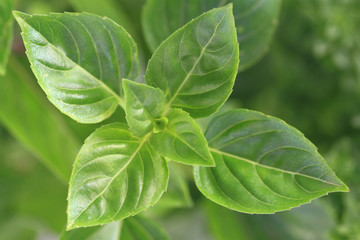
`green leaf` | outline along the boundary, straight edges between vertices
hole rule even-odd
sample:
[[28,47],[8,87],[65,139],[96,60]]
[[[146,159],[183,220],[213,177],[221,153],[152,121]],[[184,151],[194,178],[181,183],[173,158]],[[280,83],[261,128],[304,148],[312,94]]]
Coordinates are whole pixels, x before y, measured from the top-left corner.
[[155,208],[160,208],[157,210],[165,210],[171,208],[187,208],[193,206],[193,202],[189,192],[189,189],[183,173],[177,166],[170,162],[169,165],[170,174],[169,177],[168,188],[162,197],[156,205]]
[[0,120],[2,124],[58,177],[63,181],[67,182],[71,174],[72,164],[81,145],[79,140],[74,136],[64,120],[63,115],[59,114],[56,110],[46,99],[41,90],[36,88],[34,79],[30,74],[30,70],[27,70],[20,62],[11,56],[9,63],[9,67],[6,76],[0,78],[1,87],[0,90]]
[[199,127],[189,115],[189,114],[179,109],[171,109],[167,116],[168,120],[167,126],[161,132],[152,134],[151,138],[151,142],[155,149],[163,156],[170,160],[176,161],[181,163],[193,165],[206,165],[210,166],[215,164],[211,155],[205,138]]
[[[161,117],[165,107],[166,101],[164,93],[159,89],[154,88],[144,84],[136,83],[132,81],[127,80],[123,80],[123,86],[126,105],[125,109],[127,122],[129,126],[129,130],[134,133],[135,136],[141,137],[148,133],[153,129],[155,125],[159,127],[166,127],[160,125],[164,122],[159,119],[160,117]],[[157,124],[155,122],[156,119],[158,119]]]
[[116,221],[118,222],[113,222],[105,225],[103,226],[99,226],[83,228],[74,229],[70,231],[64,231],[61,235],[60,240],[99,240],[103,239],[110,240],[118,240],[122,239],[120,234],[122,225],[122,221]]
[[120,239],[123,240],[135,240],[139,239],[144,240],[166,240],[170,239],[168,235],[162,227],[151,219],[140,216],[138,215],[133,217],[125,219],[123,224],[122,231]]
[[96,123],[108,118],[115,110],[118,104],[124,107],[124,102],[121,96],[121,82],[122,78],[136,79],[139,70],[136,47],[134,42],[125,30],[114,22],[107,18],[102,18],[95,15],[84,13],[70,13],[42,15],[29,15],[18,12],[13,13],[23,31],[22,35],[32,69],[40,84],[51,102],[65,114],[82,123]]
[[164,240],[169,239],[168,235],[163,228],[151,219],[141,216],[137,215],[137,216],[127,218],[122,221],[115,222],[102,226],[75,229],[70,231],[64,231],[60,239],[61,240],[95,240],[99,239],[100,240],[104,239],[109,240],[135,240],[139,239],[144,240]]
[[236,36],[236,32],[232,10],[232,4],[225,7],[212,10],[195,19],[174,33],[159,46],[149,62],[145,77],[147,84],[161,89],[165,92],[168,102],[165,111],[166,112],[172,107],[176,107],[181,108],[190,113],[191,117],[202,117],[210,115],[215,112],[224,103],[231,93],[238,67],[238,57],[239,51]]
[[257,1],[251,0],[227,0],[223,1],[215,0],[192,0],[188,1],[180,0],[148,0],[143,10],[142,19],[143,31],[149,47],[153,51],[173,32],[192,19],[198,16],[204,12],[214,8],[223,6],[231,2],[234,4],[234,11],[235,23],[237,30],[237,36],[240,48],[240,63],[239,70],[244,70],[259,60],[265,53],[268,49],[277,25],[281,4],[281,0],[261,0]]
[[122,6],[115,1],[111,0],[102,0],[100,5],[98,0],[69,0],[69,2],[72,6],[77,12],[87,12],[102,16],[108,17],[116,22],[126,29],[131,35],[136,34],[133,24],[129,18],[129,17],[125,10]]
[[13,0],[3,0],[1,1],[0,2],[0,47],[0,75],[5,75],[6,72],[6,68],[10,52],[11,44],[13,36],[13,19],[11,15],[11,13],[13,6]]
[[166,189],[168,178],[168,170],[166,162],[160,155],[155,152],[151,145],[147,143],[149,135],[141,139],[134,136],[127,129],[127,125],[119,123],[115,123],[106,125],[98,129],[87,138],[75,161],[69,189],[68,204],[68,224],[67,228],[71,229],[83,226],[92,226],[107,223],[125,218],[138,213],[155,204]]
[[241,239],[253,239],[250,234],[248,234],[249,229],[239,217],[240,214],[220,206],[210,201],[204,201],[205,212],[206,211],[209,228],[216,240]]
[[238,109],[221,114],[214,118],[210,123],[205,134],[216,164],[215,168],[198,167],[194,168],[194,175],[197,186],[206,197],[219,204],[231,209],[247,213],[272,213],[292,208],[334,191],[348,191],[347,186],[335,176],[334,172],[328,167],[325,161],[317,151],[316,147],[298,131],[281,120],[253,111]]

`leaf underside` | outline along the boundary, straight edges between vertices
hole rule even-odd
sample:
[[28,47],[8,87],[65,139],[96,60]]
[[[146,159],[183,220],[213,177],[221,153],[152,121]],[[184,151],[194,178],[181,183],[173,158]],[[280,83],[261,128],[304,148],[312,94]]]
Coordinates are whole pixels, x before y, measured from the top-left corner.
[[155,52],[149,62],[145,77],[147,84],[159,88],[164,91],[168,101],[165,112],[171,107],[181,108],[189,113],[193,117],[203,117],[213,114],[225,102],[231,93],[237,71],[239,52],[236,35],[236,31],[232,11],[232,6],[229,5],[222,8],[212,10],[202,15],[190,22],[182,28],[178,30],[163,42]]
[[48,15],[29,15],[18,12],[13,13],[20,26],[27,54],[34,73],[40,85],[47,95],[49,99],[59,110],[82,123],[96,123],[108,118],[115,110],[118,104],[123,104],[121,85],[121,78],[135,79],[139,71],[136,46],[134,42],[124,29],[109,19],[86,13],[52,13]]
[[216,164],[215,168],[195,167],[194,172],[196,184],[202,193],[212,201],[231,209],[247,213],[272,213],[292,208],[334,191],[348,191],[347,186],[335,176],[334,172],[328,167],[325,161],[317,151],[316,147],[298,131],[281,120],[253,111],[245,110],[234,110],[216,116],[210,123],[205,135]]
[[153,51],[173,32],[192,19],[211,9],[223,6],[231,2],[234,4],[234,14],[237,31],[237,36],[240,48],[240,61],[239,70],[243,70],[249,67],[260,59],[268,49],[277,25],[281,4],[281,0],[226,0],[222,1],[216,0],[193,0],[189,1],[179,0],[148,0],[143,10],[142,23],[145,37],[150,48]]
[[166,189],[168,178],[168,170],[167,165],[164,159],[154,151],[152,147],[147,143],[147,137],[140,139],[132,135],[127,129],[125,124],[117,123],[106,125],[98,129],[86,139],[85,143],[81,149],[74,165],[72,176],[70,182],[68,202],[68,229],[84,226],[92,226],[107,223],[125,218],[136,214],[150,206],[154,205]]

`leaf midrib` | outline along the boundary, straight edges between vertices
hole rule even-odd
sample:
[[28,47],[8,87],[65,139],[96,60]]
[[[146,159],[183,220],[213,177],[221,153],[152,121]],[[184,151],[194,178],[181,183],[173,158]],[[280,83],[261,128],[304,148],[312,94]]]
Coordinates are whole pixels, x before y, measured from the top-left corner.
[[205,51],[208,46],[212,41],[216,34],[218,28],[227,14],[227,11],[216,26],[214,30],[214,32],[211,37],[202,49],[200,54],[193,66],[187,74],[182,82],[174,94],[170,99],[164,110],[164,115],[166,115],[170,109],[170,107],[177,96],[186,83],[189,79],[195,69],[200,61]]
[[230,157],[246,162],[250,163],[254,165],[269,169],[285,173],[293,175],[297,175],[309,178],[315,180],[331,185],[338,187],[340,187],[343,185],[340,185],[330,182],[308,175],[297,172],[293,172],[286,170],[274,167],[273,167],[256,162],[253,161],[249,159],[241,157],[213,148],[209,148],[209,149],[211,152],[223,155]]
[[[77,63],[76,63],[70,58],[61,51],[56,47],[40,32],[33,27],[23,18],[19,16],[18,15],[18,19],[19,19],[36,32],[47,41],[47,45],[48,43],[55,51],[59,53],[72,63],[87,75],[89,76],[101,85],[101,87],[102,87],[111,94],[118,100],[118,104],[124,109],[125,109],[125,103],[123,99],[117,94],[108,86],[103,82],[99,79],[90,73],[80,65]],[[76,44],[76,40],[74,38],[74,40]],[[26,41],[25,38],[24,41]]]
[[83,213],[103,194],[108,188],[112,183],[118,176],[132,161],[135,157],[140,151],[142,147],[147,141],[151,135],[151,133],[150,133],[143,138],[134,152],[129,158],[129,159],[125,165],[121,168],[118,171],[111,179],[104,189],[86,206],[72,221],[71,224],[68,224],[68,229],[72,229],[70,227],[75,223],[76,219],[78,219],[81,215]]

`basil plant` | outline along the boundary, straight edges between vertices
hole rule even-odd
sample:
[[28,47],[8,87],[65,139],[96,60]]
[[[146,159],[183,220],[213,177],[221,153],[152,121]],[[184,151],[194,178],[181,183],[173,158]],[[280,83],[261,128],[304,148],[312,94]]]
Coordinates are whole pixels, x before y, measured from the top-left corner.
[[[67,230],[106,224],[105,228],[116,229],[122,224],[121,234],[130,234],[132,226],[143,225],[149,228],[151,224],[137,214],[156,204],[168,188],[169,172],[168,163],[172,161],[192,166],[194,180],[201,193],[213,202],[235,211],[252,214],[269,214],[294,208],[331,192],[348,191],[348,187],[341,181],[329,167],[314,145],[298,130],[279,119],[252,110],[236,109],[217,112],[231,94],[237,74],[258,60],[266,50],[275,26],[270,13],[278,13],[279,1],[268,1],[272,7],[264,5],[261,11],[256,13],[256,22],[241,10],[244,4],[218,6],[217,1],[195,1],[188,9],[190,14],[178,21],[163,20],[165,15],[176,14],[181,1],[171,2],[172,8],[163,9],[157,8],[165,0],[149,0],[143,12],[143,23],[146,39],[153,54],[147,65],[144,78],[139,76],[140,64],[136,43],[125,29],[110,19],[87,13],[52,13],[45,15],[30,15],[17,11],[13,13],[21,29],[27,55],[33,72],[50,102],[63,113],[80,123],[88,124],[99,123],[110,117],[119,106],[125,111],[127,124],[116,122],[104,125],[88,136],[74,162],[68,189]],[[206,117],[210,120],[203,132],[195,119]],[[207,12],[200,15],[199,10],[202,3],[206,5]],[[155,239],[162,239],[162,232],[153,232]],[[259,27],[255,24],[261,22]]]

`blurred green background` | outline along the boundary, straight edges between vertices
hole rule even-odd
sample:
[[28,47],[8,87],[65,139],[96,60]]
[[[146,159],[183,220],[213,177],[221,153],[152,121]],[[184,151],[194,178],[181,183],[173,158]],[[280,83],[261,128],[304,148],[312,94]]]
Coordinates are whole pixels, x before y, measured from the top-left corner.
[[[283,1],[278,27],[270,50],[262,60],[244,72],[239,73],[228,105],[256,110],[281,118],[301,131],[314,143],[336,173],[350,188],[350,193],[334,193],[293,210],[272,215],[249,215],[232,212],[210,202],[201,195],[192,181],[191,168],[184,167],[171,181],[166,198],[146,213],[159,221],[173,239],[352,239],[360,239],[360,0],[295,0]],[[81,125],[63,115],[50,104],[38,86],[25,56],[18,26],[14,26],[14,36],[12,50],[6,76],[0,76],[0,240],[57,239],[65,225],[65,216],[67,188],[66,179],[71,170],[71,164],[84,139],[97,127],[110,121],[125,121],[122,109],[104,123],[95,125]],[[71,11],[85,11],[108,16],[126,28],[134,38],[140,50],[144,69],[150,53],[146,46],[140,24],[141,10],[145,0],[16,0],[15,9],[29,13],[41,13]],[[59,171],[54,166],[61,166]]]

